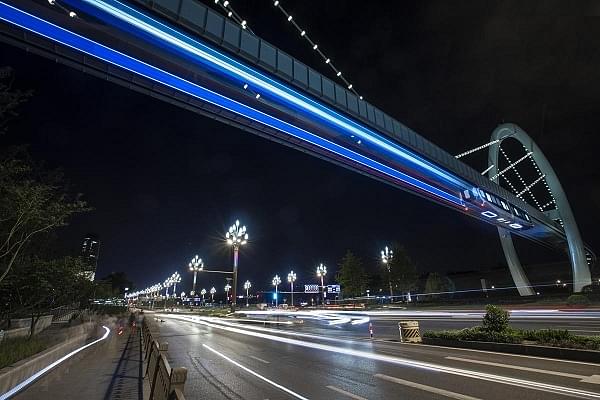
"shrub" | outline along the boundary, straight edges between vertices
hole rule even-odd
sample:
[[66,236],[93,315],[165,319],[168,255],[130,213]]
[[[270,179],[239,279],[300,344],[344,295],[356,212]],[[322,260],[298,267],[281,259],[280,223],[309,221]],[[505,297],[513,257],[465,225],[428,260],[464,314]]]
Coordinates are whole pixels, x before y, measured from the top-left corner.
[[48,347],[48,342],[36,336],[32,337],[33,338],[22,337],[6,339],[0,342],[0,369],[10,365],[20,360],[24,359],[44,350]]
[[486,313],[483,319],[483,328],[489,332],[503,332],[508,329],[509,313],[505,310],[498,306],[492,305],[486,305]]
[[528,340],[542,342],[547,342],[568,340],[572,338],[573,336],[569,331],[565,330],[547,329],[541,330],[528,330],[522,331],[524,340]]
[[570,305],[589,305],[589,300],[585,295],[577,294],[572,294],[574,295],[570,295],[567,299],[567,304]]

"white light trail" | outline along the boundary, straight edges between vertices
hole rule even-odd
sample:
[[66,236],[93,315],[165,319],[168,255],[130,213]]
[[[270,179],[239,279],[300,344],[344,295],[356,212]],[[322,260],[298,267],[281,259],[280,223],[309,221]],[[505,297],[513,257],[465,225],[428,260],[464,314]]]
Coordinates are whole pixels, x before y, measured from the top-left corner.
[[222,353],[205,344],[201,345],[208,350],[219,356],[243,370],[258,378],[283,391],[289,394],[298,399],[305,400],[309,399],[291,390],[284,386],[273,381],[241,364]]
[[172,316],[171,318],[203,324],[210,327],[240,334],[303,347],[363,358],[409,367],[438,372],[464,377],[525,388],[530,390],[534,390],[588,399],[600,399],[600,393],[583,390],[569,387],[522,379],[488,373],[452,367],[398,357],[345,348],[324,344],[312,342],[307,342],[289,338],[249,331],[231,327],[221,326],[204,321],[181,316]]

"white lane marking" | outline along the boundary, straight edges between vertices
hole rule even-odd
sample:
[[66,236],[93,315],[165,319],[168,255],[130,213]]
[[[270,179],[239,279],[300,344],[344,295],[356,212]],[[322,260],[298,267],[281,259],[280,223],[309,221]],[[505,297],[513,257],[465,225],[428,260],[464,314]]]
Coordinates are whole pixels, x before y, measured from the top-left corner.
[[450,356],[447,356],[446,359],[451,360],[484,365],[518,370],[545,374],[570,378],[578,379],[582,380],[587,378],[591,378],[594,376],[588,376],[557,371],[545,370],[536,368],[526,367],[515,365],[510,365],[499,363],[477,360],[463,358]]
[[510,385],[528,389],[561,394],[567,396],[594,399],[600,399],[600,393],[563,386],[493,374],[442,365],[405,358],[388,356],[375,353],[339,347],[312,342],[306,342],[299,340],[219,325],[212,323],[207,319],[198,317],[192,318],[181,316],[171,316],[171,318],[185,321],[194,322],[217,329],[225,330],[230,332],[313,349],[369,359],[404,366],[410,366],[421,369],[446,373],[463,377]]
[[[439,348],[467,352],[473,352],[487,354],[491,354],[510,357],[516,357],[556,362],[574,364],[586,365],[598,367],[600,363],[584,362],[568,360],[559,359],[547,357],[532,356],[519,354],[504,353],[491,351],[472,349],[455,347],[432,345],[423,344],[419,344],[419,346],[423,346],[435,348]],[[414,347],[414,344],[408,343],[396,343],[399,345]]]
[[365,398],[360,396],[344,390],[340,388],[330,385],[326,386],[326,387],[332,390],[351,398],[355,400],[368,400]]
[[511,365],[477,360],[467,359],[457,357],[447,356],[446,359],[466,362],[505,368],[520,370],[564,377],[578,379],[582,382],[596,384],[600,384],[600,375],[593,375],[589,376],[576,374],[566,373],[558,371],[545,370],[541,369]]
[[202,345],[202,346],[217,355],[228,361],[236,366],[241,369],[249,373],[275,387],[291,395],[296,398],[303,400],[309,400],[309,399],[275,382],[252,370],[235,361],[224,354],[219,352],[216,350],[205,344]]
[[109,328],[105,326],[101,326],[105,329],[104,335],[100,338],[85,345],[77,349],[76,349],[50,364],[23,381],[11,389],[0,396],[0,400],[5,400],[10,398],[44,374],[52,369],[64,361],[83,350],[107,338],[110,332]]
[[398,384],[410,387],[439,395],[458,400],[481,400],[478,398],[474,397],[450,391],[426,385],[417,383],[386,375],[382,374],[375,374],[374,377]]
[[266,364],[270,364],[270,361],[265,360],[255,356],[251,355],[249,355],[249,357],[254,359],[258,361]]

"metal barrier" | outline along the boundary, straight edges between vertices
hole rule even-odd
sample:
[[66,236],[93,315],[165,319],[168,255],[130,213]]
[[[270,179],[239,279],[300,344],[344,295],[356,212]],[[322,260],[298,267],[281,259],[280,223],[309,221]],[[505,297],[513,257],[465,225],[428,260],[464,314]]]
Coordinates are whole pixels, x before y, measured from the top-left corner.
[[148,379],[150,389],[149,400],[185,400],[183,392],[185,383],[187,376],[187,369],[182,367],[178,368],[174,368],[170,367],[166,354],[168,350],[168,342],[160,343],[154,338],[159,336],[157,327],[144,316],[142,323],[142,341],[144,353],[144,379]]
[[410,342],[419,343],[421,342],[421,338],[419,329],[419,325],[418,321],[399,321],[398,324],[401,342]]

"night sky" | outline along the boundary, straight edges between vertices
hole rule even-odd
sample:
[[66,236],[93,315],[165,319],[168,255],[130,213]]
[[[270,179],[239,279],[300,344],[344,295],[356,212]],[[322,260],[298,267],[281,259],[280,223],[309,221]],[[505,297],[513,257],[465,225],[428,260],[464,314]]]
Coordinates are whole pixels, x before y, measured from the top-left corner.
[[[84,234],[94,232],[101,240],[98,276],[124,270],[140,288],[163,280],[177,269],[183,275],[183,291],[192,286],[186,263],[198,253],[209,267],[223,269],[231,264],[230,252],[222,240],[225,230],[238,218],[247,225],[251,240],[240,256],[240,282],[251,279],[254,288],[268,288],[274,272],[284,277],[291,268],[297,271],[300,284],[315,280],[313,268],[323,261],[332,271],[348,248],[363,258],[368,269],[376,269],[379,250],[394,239],[404,244],[421,273],[432,271],[486,270],[504,263],[495,228],[332,164],[33,55],[1,43],[0,64],[14,67],[17,87],[34,89],[35,94],[0,143],[29,143],[35,158],[62,169],[75,190],[82,193],[96,211],[79,217],[59,232],[62,250],[77,253]],[[309,2],[289,0],[285,6],[365,98],[454,155],[487,142],[492,130],[503,121],[517,123],[535,139],[554,167],[566,191],[585,241],[600,252],[600,169],[597,164],[600,120],[600,27],[597,18],[557,17],[553,15],[598,15],[600,9],[577,2],[582,10],[574,10],[572,2],[508,2],[474,1],[468,7],[452,1],[375,2]],[[330,73],[268,0],[233,2],[237,12],[244,16],[255,33],[322,72]],[[520,246],[525,262],[566,261],[565,255],[530,246]],[[224,286],[222,276],[201,276],[199,287]],[[464,159],[478,170],[486,169],[482,155]]]

